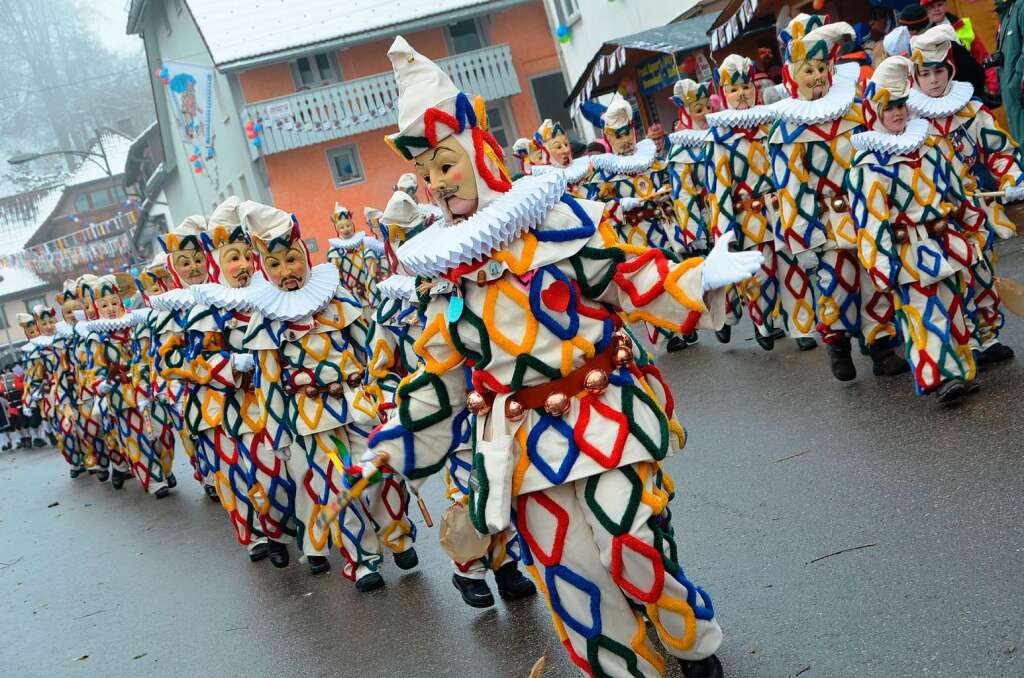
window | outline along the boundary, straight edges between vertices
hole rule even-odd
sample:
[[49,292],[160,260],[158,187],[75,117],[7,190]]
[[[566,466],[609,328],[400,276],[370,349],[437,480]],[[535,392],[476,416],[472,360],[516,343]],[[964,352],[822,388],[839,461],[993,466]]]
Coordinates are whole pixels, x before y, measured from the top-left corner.
[[111,195],[109,190],[105,189],[101,189],[99,190],[91,191],[88,195],[93,209],[97,209],[108,206],[114,203],[114,200]]
[[327,157],[335,187],[340,187],[362,182],[365,178],[361,164],[357,147],[353,145],[344,145],[327,150]]
[[467,19],[445,26],[445,35],[450,55],[460,54],[480,49],[488,45],[489,43],[485,30],[479,19]]
[[506,158],[510,157],[511,145],[516,137],[511,112],[506,98],[490,102],[486,110],[488,129],[495,137],[505,151]]
[[341,81],[340,72],[332,52],[323,52],[296,59],[292,64],[293,75],[297,88],[304,89],[319,87]]
[[25,301],[26,308],[26,312],[31,314],[34,307],[41,304],[46,305],[45,297],[37,297],[33,298],[27,299]]
[[90,210],[91,208],[88,197],[88,195],[83,193],[75,198],[74,206],[77,212],[85,212]]
[[316,238],[308,238],[304,240],[310,253],[317,253],[319,250],[318,244]]
[[569,96],[561,70],[550,73],[536,76],[530,79],[531,88],[538,115],[540,120],[550,119],[560,122],[563,128],[569,133],[573,121],[564,103]]
[[559,24],[568,26],[574,23],[580,19],[580,13],[578,0],[551,0],[554,7]]

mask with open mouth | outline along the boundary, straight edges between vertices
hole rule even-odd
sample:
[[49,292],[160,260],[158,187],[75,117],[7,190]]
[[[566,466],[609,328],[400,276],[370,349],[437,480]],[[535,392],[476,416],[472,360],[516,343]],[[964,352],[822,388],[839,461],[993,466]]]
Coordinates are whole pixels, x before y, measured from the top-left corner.
[[792,19],[778,35],[784,47],[783,82],[792,97],[812,101],[825,97],[831,89],[835,62],[844,39],[853,39],[857,34],[847,22],[830,22],[828,15],[810,15],[802,13]]
[[264,275],[272,284],[285,291],[294,291],[304,287],[309,278],[312,266],[307,247],[302,238],[300,227],[294,216],[276,208],[251,201],[245,201],[238,207],[238,215],[250,237],[254,248],[259,255],[260,267]]

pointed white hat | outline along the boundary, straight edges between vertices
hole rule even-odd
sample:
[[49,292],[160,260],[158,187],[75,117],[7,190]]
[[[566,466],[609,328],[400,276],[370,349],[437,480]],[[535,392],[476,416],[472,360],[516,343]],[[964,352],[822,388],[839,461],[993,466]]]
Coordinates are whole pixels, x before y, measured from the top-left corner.
[[609,105],[602,117],[604,129],[614,129],[618,130],[631,124],[633,119],[633,109],[630,103],[624,99],[618,98]]
[[425,133],[423,117],[428,108],[439,108],[451,114],[455,114],[455,101],[460,92],[446,72],[435,63],[419,53],[401,36],[397,36],[387,54],[391,62],[399,93],[398,104],[398,136],[412,136],[423,137]]
[[910,38],[910,57],[912,61],[919,64],[930,63],[945,63],[950,56],[952,44],[958,40],[955,29],[947,23],[934,26],[916,36]]

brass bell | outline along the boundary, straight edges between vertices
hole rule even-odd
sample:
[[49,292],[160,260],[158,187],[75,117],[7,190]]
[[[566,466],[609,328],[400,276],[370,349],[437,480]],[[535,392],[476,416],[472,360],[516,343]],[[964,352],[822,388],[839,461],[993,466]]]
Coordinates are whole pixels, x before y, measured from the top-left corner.
[[304,395],[308,398],[315,398],[319,396],[319,390],[316,386],[311,384],[304,387]]
[[847,208],[846,198],[839,196],[832,198],[831,205],[834,212],[840,213],[845,212]]
[[360,386],[362,382],[363,378],[362,374],[358,372],[354,372],[346,375],[346,382],[350,388],[356,388]]
[[467,394],[467,407],[472,414],[479,416],[486,414],[490,409],[490,405],[484,395],[476,391],[472,391]]
[[935,222],[932,229],[932,234],[938,237],[942,237],[946,235],[949,229],[949,225],[948,221],[944,219],[940,219]]
[[896,242],[901,244],[908,241],[908,236],[907,231],[905,227],[896,227],[894,233]]
[[763,208],[765,203],[763,199],[759,198],[754,198],[750,203],[751,210],[760,212]]
[[517,422],[523,419],[526,413],[525,408],[517,401],[510,399],[506,400],[505,408],[506,418],[512,422]]
[[554,392],[547,396],[544,403],[544,408],[547,413],[553,416],[562,416],[570,409],[570,398],[566,394],[559,392]]
[[628,347],[631,345],[630,337],[622,330],[617,330],[613,335],[613,345],[618,348],[623,346]]
[[777,211],[780,205],[780,201],[777,194],[773,193],[770,198],[771,202],[772,208]]
[[328,393],[331,397],[338,398],[342,397],[344,390],[343,385],[339,382],[335,382],[328,385],[327,389]]
[[616,366],[620,368],[624,368],[629,366],[633,359],[633,353],[631,348],[627,346],[619,346],[615,351],[613,361]]
[[604,392],[608,385],[609,379],[607,372],[602,369],[592,369],[585,375],[584,382],[584,387],[587,392],[593,395],[598,395]]

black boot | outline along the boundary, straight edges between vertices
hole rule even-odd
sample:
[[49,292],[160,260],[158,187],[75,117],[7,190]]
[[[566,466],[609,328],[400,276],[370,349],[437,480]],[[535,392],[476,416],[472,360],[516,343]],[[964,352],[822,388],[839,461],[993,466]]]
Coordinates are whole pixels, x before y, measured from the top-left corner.
[[755,340],[762,349],[766,351],[771,351],[774,349],[775,341],[785,336],[785,333],[780,329],[776,329],[767,335],[762,335],[755,329]]
[[373,572],[358,579],[355,584],[356,588],[359,592],[365,593],[385,587],[385,582],[383,578],[379,573]]
[[827,345],[830,362],[831,370],[835,378],[840,381],[848,381],[853,380],[856,376],[856,369],[852,360],[850,340],[848,336],[843,335],[837,338],[836,343],[832,343]]
[[46,440],[42,438],[33,438],[32,443],[34,447],[46,447],[48,444]]
[[882,340],[869,348],[869,352],[873,365],[873,374],[876,376],[894,376],[908,372],[910,367],[907,361],[899,356],[895,351],[892,343],[886,340]]
[[251,562],[257,562],[267,558],[270,553],[270,550],[267,542],[262,542],[254,545],[249,551],[249,558]]
[[47,437],[49,441],[49,445],[55,447],[57,444],[57,440],[54,434],[52,432],[47,434]]
[[712,655],[704,659],[693,661],[680,659],[679,661],[683,675],[687,678],[724,678],[724,672],[721,664],[716,655]]
[[1015,355],[1013,349],[997,341],[984,350],[974,350],[974,357],[978,369],[984,369],[995,364],[1013,359]]
[[688,345],[684,338],[678,335],[673,335],[668,340],[666,346],[667,352],[671,353],[681,351],[687,348]]
[[409,570],[416,567],[419,564],[417,552],[411,547],[403,552],[394,554],[393,557],[395,563],[398,568],[402,570]]
[[728,344],[731,339],[731,326],[727,324],[715,332],[716,339],[723,344]]
[[166,486],[157,490],[153,495],[158,499],[162,499],[167,497],[170,493],[170,488]]
[[76,478],[82,473],[82,469],[76,468],[71,468],[69,474],[72,479]]
[[330,571],[331,567],[329,560],[324,556],[308,556],[307,560],[311,574],[316,575]]
[[683,339],[686,341],[687,345],[694,345],[700,342],[698,333],[695,331],[683,336]]
[[269,558],[272,565],[277,568],[284,568],[288,566],[289,562],[289,552],[286,544],[268,539],[267,546],[269,554]]
[[111,486],[115,489],[119,490],[123,488],[125,480],[127,475],[115,469],[112,473],[111,480]]
[[[102,470],[96,471],[97,475],[97,480],[100,482],[105,482],[109,479],[109,474],[108,470]],[[94,471],[90,471],[91,474]]]
[[204,485],[204,491],[206,495],[211,501],[216,502],[220,501],[218,496],[216,487],[213,485]]
[[510,562],[502,566],[495,574],[495,579],[500,597],[504,600],[509,601],[522,599],[536,594],[536,588],[533,582],[523,575],[519,570],[515,562]]
[[816,349],[818,345],[817,341],[813,338],[809,337],[801,337],[794,339],[800,352]]
[[967,383],[961,378],[957,377],[943,381],[935,391],[935,395],[938,402],[947,404],[959,400],[968,390]]
[[494,605],[494,598],[486,582],[481,579],[474,579],[461,576],[454,573],[452,579],[454,587],[459,590],[463,600],[467,605],[476,608],[487,608]]
[[175,476],[173,473],[169,473],[166,478],[167,486],[170,488],[175,488],[177,485],[177,481]]

